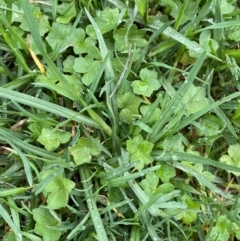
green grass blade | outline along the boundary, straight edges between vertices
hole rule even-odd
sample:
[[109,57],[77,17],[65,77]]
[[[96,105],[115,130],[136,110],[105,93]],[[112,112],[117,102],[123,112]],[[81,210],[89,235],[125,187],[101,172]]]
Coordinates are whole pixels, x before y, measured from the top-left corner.
[[205,52],[201,54],[201,55],[194,65],[189,73],[187,78],[187,82],[182,84],[174,96],[170,101],[167,107],[163,110],[162,115],[161,113],[162,119],[158,122],[157,122],[152,126],[153,132],[148,135],[147,138],[150,141],[154,143],[155,142],[159,140],[159,134],[164,125],[170,120],[170,118],[179,104],[181,103],[181,98],[188,89],[193,82],[204,61],[206,56]]
[[90,213],[88,212],[78,225],[71,231],[67,237],[67,240],[72,240],[77,233],[81,231],[81,229],[88,219],[89,219]]
[[14,143],[14,144],[23,150],[24,150],[28,153],[33,153],[37,155],[47,159],[48,161],[51,160],[53,161],[54,160],[62,161],[59,154],[51,152],[49,152],[43,149],[36,146],[30,144],[21,140],[16,134],[16,133],[12,131],[2,127],[0,129],[0,139],[1,137],[1,136],[5,136],[7,138],[12,140],[13,137]]
[[1,203],[0,205],[0,215],[11,228],[15,235],[17,241],[22,241],[22,236],[19,229],[18,229],[16,225],[13,221],[8,213],[2,205]]
[[40,87],[44,87],[57,92],[57,93],[70,99],[74,101],[80,101],[80,96],[77,96],[71,89],[67,88],[68,87],[64,85],[62,86],[56,85],[56,84],[52,82],[47,79],[42,79],[38,82],[33,84],[35,85],[33,86]]
[[8,137],[9,136],[4,135],[4,134],[0,129],[0,133],[1,133],[4,138],[5,136],[5,141],[16,151],[17,155],[19,155],[22,161],[24,168],[25,174],[27,178],[27,180],[30,186],[32,186],[33,180],[31,169],[29,164],[29,160],[27,158],[23,153],[23,152],[13,143],[17,141],[13,139],[15,138],[13,136],[10,140]]
[[[62,49],[65,44],[68,40],[68,38],[64,38],[66,39],[58,45],[57,46],[54,50],[52,54],[51,59],[54,61],[62,51]],[[77,16],[75,21],[69,30],[67,34],[67,36],[71,36],[72,33],[76,27],[80,20],[82,15],[82,12],[79,12]],[[54,6],[53,7],[54,9]]]
[[240,226],[240,222],[238,218],[230,211],[222,205],[217,203],[213,203],[212,206],[217,208],[217,210],[221,210],[222,213],[226,215],[229,219],[229,220],[233,220],[238,226],[238,227]]
[[12,6],[14,1],[13,0],[9,0],[8,2],[7,0],[7,7],[6,16],[8,21],[11,22],[12,16]]
[[143,218],[144,222],[146,225],[147,230],[152,240],[163,241],[165,240],[161,238],[157,235],[157,233],[155,227],[152,225],[150,219],[151,221],[150,215],[146,212],[145,211],[142,215],[142,220]]
[[135,3],[137,7],[139,12],[143,18],[145,22],[147,22],[148,14],[148,0],[135,0]]
[[52,3],[52,14],[53,20],[55,20],[57,15],[57,10],[58,0],[53,0]]
[[21,234],[29,240],[32,241],[43,241],[43,239],[35,235],[28,232],[21,232]]
[[[218,107],[214,108],[213,110],[222,122],[226,124],[226,126],[232,135],[237,138],[237,135],[236,131],[235,131],[233,126],[230,121],[229,122],[227,117],[222,110]],[[212,79],[214,71],[212,69],[212,71],[208,76],[207,80],[205,81],[209,83],[208,86],[207,92],[209,101],[210,104],[214,103],[214,101],[211,95],[210,90],[211,92],[211,87]]]
[[22,214],[24,216],[28,218],[31,218],[31,214],[30,214],[21,208],[18,207],[13,197],[12,196],[8,196],[6,201],[5,199],[0,200],[6,203],[6,205],[7,205],[12,209],[18,212],[18,214]]
[[[213,110],[214,111],[216,107],[217,107],[222,104],[230,101],[231,100],[240,96],[240,93],[238,92],[236,93],[234,93],[226,97],[225,97],[221,100],[214,102],[208,106],[197,112],[186,118],[182,120],[176,128],[174,128],[174,133],[175,133],[181,130],[185,127],[187,126],[193,121],[204,115],[206,113]],[[231,125],[229,120],[228,119],[225,115],[220,114],[221,112],[218,111],[222,118],[224,118],[223,122],[229,125],[227,126]],[[238,136],[237,135],[234,130],[234,129],[232,130],[233,127],[230,127],[230,130],[234,136]],[[170,126],[169,128],[171,128]]]
[[93,142],[97,148],[104,152],[107,156],[108,154],[108,157],[112,157],[112,154],[101,144],[97,141],[96,140],[96,139],[91,136],[84,128],[83,131],[87,138]]
[[[151,207],[153,205],[155,205],[155,207],[161,207],[161,204],[165,204],[165,206],[168,202],[170,200],[179,196],[180,196],[180,191],[178,190],[174,190],[171,192],[166,194],[158,193],[152,195],[147,202],[142,205],[135,214],[135,218],[137,219],[142,215],[144,211]],[[164,211],[160,212],[159,211],[159,216],[165,216]],[[175,207],[171,207],[169,208],[173,208]]]
[[[168,37],[174,39],[178,42],[182,43],[184,45],[190,50],[197,52],[200,54],[205,51],[200,45],[195,42],[190,40],[182,34],[178,32],[173,28],[171,27],[167,27],[167,29],[165,29],[163,33]],[[120,9],[127,8],[127,6],[122,2],[118,0],[107,0],[110,2],[114,5],[118,7]],[[162,22],[158,22],[158,26],[150,25],[148,26],[155,30],[157,30],[163,26],[165,24]],[[208,52],[207,55],[208,56],[216,60],[221,61],[222,61],[221,59]],[[134,10],[129,9],[130,12]]]
[[[86,109],[88,113],[97,124],[105,131],[108,136],[110,136],[112,135],[112,131],[111,129],[105,122],[93,109],[89,108],[89,106],[79,95],[76,100],[76,94],[75,96],[71,90],[69,90],[65,85],[65,88],[57,85],[46,80],[41,80],[41,84],[35,84],[39,86],[44,86],[54,91],[56,91],[63,96],[67,97],[73,100],[80,101],[84,107],[88,107]],[[73,120],[75,119],[71,117]]]
[[56,104],[50,103],[46,101],[37,98],[21,93],[11,90],[0,87],[0,97],[12,100],[11,99],[19,103],[23,104],[39,109],[47,111],[56,115],[61,116],[67,118],[71,118],[75,121],[91,127],[99,128],[99,125],[88,117],[85,116],[69,109],[63,107]]
[[[157,98],[146,113],[144,117],[140,120],[144,123],[147,124],[154,112],[159,105],[162,97],[159,95]],[[142,130],[142,128],[141,128],[138,126],[134,128],[133,131],[133,135],[135,136],[139,134]]]
[[[126,182],[129,182],[134,180],[135,179],[145,175],[148,173],[153,172],[159,169],[161,167],[157,165],[143,170],[135,173],[124,172],[123,176],[118,177],[113,177],[110,180],[110,174],[111,176],[110,172],[106,178],[107,181],[109,179],[108,185],[110,185],[112,187],[117,187],[125,185]],[[118,175],[120,170],[124,170],[122,169],[118,170],[114,170],[115,175],[112,176],[116,176],[117,173]]]
[[[186,37],[182,34],[178,32],[174,29],[171,27],[167,27],[163,32],[165,35],[169,37],[186,46],[186,48],[195,52],[199,54],[199,55],[203,53],[205,51],[197,42],[193,41],[192,41]],[[223,61],[221,59],[208,52],[207,51],[207,56],[219,61]],[[148,26],[151,27],[153,29],[157,30],[164,25],[163,24],[162,22],[158,27],[152,25]]]
[[18,230],[20,230],[20,221],[18,209],[13,208],[16,206],[16,205],[13,198],[10,196],[7,197],[7,201],[10,205],[11,202],[11,207],[9,204],[10,208],[11,214],[12,219]]
[[21,66],[27,73],[31,71],[30,70],[21,52],[18,48],[17,44],[9,34],[7,30],[5,30],[1,25],[0,28],[0,32],[4,39],[8,45],[8,47],[10,47],[12,52],[15,56]]
[[63,75],[52,61],[47,54],[45,49],[39,32],[38,29],[35,18],[34,18],[31,6],[28,1],[22,0],[20,0],[28,25],[33,39],[36,45],[44,59],[50,69],[52,73],[58,80],[62,82],[67,86],[69,86],[68,82],[67,81]]
[[32,79],[33,78],[35,78],[36,74],[34,73],[30,73],[26,75],[15,79],[12,81],[3,85],[2,87],[4,88],[11,89],[16,89],[24,85],[25,84],[29,83]]
[[91,176],[89,171],[87,167],[86,166],[82,166],[80,169],[80,175],[85,194],[86,199],[88,208],[90,213],[91,218],[97,234],[97,239],[100,241],[104,241],[108,240],[108,238],[98,210],[96,203],[96,199],[93,194],[92,189]]
[[[101,79],[103,73],[106,68],[107,64],[109,60],[109,53],[108,53],[103,60],[101,64],[101,66],[98,71],[95,78],[89,88],[89,91],[93,94],[95,93],[99,85],[99,83]],[[86,103],[89,103],[91,98],[90,94],[87,94],[86,99],[85,98]]]
[[174,152],[170,153],[164,153],[160,151],[155,151],[153,152],[154,158],[154,160],[159,161],[164,161],[169,162],[179,160],[195,163],[200,163],[203,165],[207,165],[215,167],[220,169],[223,170],[231,171],[240,172],[240,168],[216,161],[215,161],[211,159],[187,153]]
[[173,162],[173,166],[195,177],[198,181],[200,183],[204,186],[211,190],[214,193],[218,194],[227,199],[232,199],[231,195],[230,195],[221,189],[217,187],[217,186],[213,184],[204,177],[204,175],[203,175],[197,171],[181,163],[175,162]]
[[[25,116],[29,118],[31,118],[31,120],[34,120],[40,123],[42,123],[48,125],[56,125],[57,121],[51,120],[47,120],[47,119],[43,117],[39,117],[39,116],[28,111],[13,100],[12,101],[12,102],[16,108],[21,114],[21,116]],[[67,123],[69,119],[67,119],[66,121]]]
[[[129,184],[132,190],[138,198],[140,202],[144,205],[149,202],[149,198],[142,189],[136,182],[131,180],[132,181],[128,181]],[[159,209],[158,209],[156,205],[151,203],[152,204],[151,206],[147,205],[148,208],[147,209],[150,214],[154,217],[160,216],[164,213]]]
[[0,65],[3,69],[4,70],[4,74],[6,74],[12,81],[14,78],[12,72],[10,70],[1,58],[0,59]]
[[[113,127],[112,130],[113,152],[117,154],[117,152],[118,154],[120,149],[120,145],[119,141],[117,137],[118,136],[119,128],[117,122],[118,118],[118,114],[117,99],[115,94],[113,97],[114,98],[110,98],[111,93],[114,91],[115,83],[113,82],[114,78],[114,74],[113,70],[112,65],[109,58],[108,57],[105,70],[106,94],[106,99],[108,108],[111,114],[111,119]],[[90,21],[93,26],[96,33],[102,58],[103,60],[108,54],[109,50],[108,50],[106,45],[102,34],[98,26],[86,8],[85,10],[86,14]]]
[[[98,26],[86,8],[85,10],[87,15],[90,21],[94,28],[98,39],[100,52],[101,52],[102,59],[106,59],[105,58],[108,54],[109,51],[106,45],[102,34]],[[114,74],[112,66],[109,57],[107,60],[106,66],[105,73],[107,80],[108,81],[113,79],[114,78]]]
[[201,9],[199,9],[200,11],[198,13],[194,22],[194,27],[198,26],[199,24],[211,10],[212,8],[211,9],[211,4],[213,4],[213,2],[211,1],[206,1],[202,7],[201,5]]
[[13,37],[15,42],[18,41],[25,52],[26,54],[30,54],[29,53],[28,47],[26,41],[24,41],[24,40],[16,31],[12,26],[11,24],[11,20],[7,19],[7,18],[3,13],[0,18],[0,23],[1,23],[6,26],[6,28],[8,31]]
[[[140,70],[142,61],[144,60],[146,54],[151,50],[151,52],[153,51],[151,45],[153,42],[155,40],[160,36],[165,29],[171,25],[174,21],[171,21],[166,23],[156,31],[155,30],[148,41],[147,46],[142,50],[140,55],[133,67],[133,72],[138,73]],[[151,53],[148,55],[151,56]],[[174,44],[176,43],[174,40]]]
[[183,18],[186,8],[189,2],[189,0],[184,0],[184,1],[180,10],[178,16],[174,25],[174,29],[177,30],[178,30],[179,27]]
[[39,193],[43,192],[44,188],[57,176],[64,170],[62,169],[64,168],[60,167],[56,169],[55,168],[53,172],[40,182],[31,190],[35,193],[35,195],[41,194]]
[[196,33],[199,32],[201,32],[205,30],[214,29],[222,29],[231,27],[235,26],[239,26],[240,22],[240,20],[236,20],[232,21],[227,21],[216,23],[210,26],[203,28],[200,30],[196,31]]

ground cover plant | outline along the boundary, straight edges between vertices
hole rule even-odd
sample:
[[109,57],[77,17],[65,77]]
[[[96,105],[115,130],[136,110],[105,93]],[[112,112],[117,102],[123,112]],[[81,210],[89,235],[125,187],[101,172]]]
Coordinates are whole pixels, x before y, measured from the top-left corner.
[[111,0],[71,0],[53,1],[0,0],[0,149],[0,240],[18,241],[23,240],[42,241],[69,240],[79,241],[110,240],[143,241],[186,240],[217,241],[240,240],[239,192],[240,158],[240,143],[239,139],[240,123],[239,44],[240,36],[239,1],[215,0],[131,0],[127,1]]

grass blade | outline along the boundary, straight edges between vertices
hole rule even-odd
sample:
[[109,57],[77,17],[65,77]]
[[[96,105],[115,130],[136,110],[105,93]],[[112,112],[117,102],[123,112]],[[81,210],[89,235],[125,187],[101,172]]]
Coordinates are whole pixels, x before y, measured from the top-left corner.
[[1,203],[0,205],[0,214],[7,224],[8,225],[10,226],[15,235],[17,241],[22,241],[22,236],[20,232],[20,231],[12,220],[10,216],[3,206],[2,205]]
[[[117,137],[118,136],[119,128],[117,122],[118,118],[118,114],[117,99],[115,95],[111,99],[110,96],[112,92],[113,92],[115,87],[115,83],[113,82],[114,78],[114,74],[112,66],[109,58],[108,57],[106,64],[105,72],[106,88],[106,99],[108,108],[111,114],[111,119],[113,126],[112,130],[113,134],[112,133],[113,148],[113,152],[117,154],[120,150],[120,145],[119,141]],[[98,26],[86,8],[85,9],[86,15],[87,15],[89,19],[95,30],[98,40],[100,50],[103,60],[108,54],[109,50],[108,50],[103,37],[100,30]]]
[[152,126],[153,132],[148,135],[147,138],[150,141],[154,143],[159,140],[159,134],[164,125],[168,122],[177,107],[181,102],[181,96],[185,94],[188,89],[195,79],[196,76],[204,61],[206,56],[205,52],[203,52],[189,73],[188,77],[187,78],[188,81],[185,83],[183,83],[170,101],[167,107],[163,110],[162,115],[161,113],[162,119],[158,122],[157,122]]
[[215,167],[220,169],[223,170],[231,171],[240,172],[240,168],[216,161],[215,161],[211,159],[186,153],[175,152],[169,153],[164,153],[160,151],[154,151],[153,154],[155,157],[153,158],[157,161],[164,161],[169,162],[179,160],[183,160],[191,163],[200,163],[204,165],[207,165]]
[[31,8],[31,4],[29,4],[29,2],[24,0],[20,0],[25,16],[27,22],[33,39],[36,45],[44,59],[51,71],[59,81],[63,82],[66,86],[70,86],[69,85],[67,81],[63,75],[55,65],[49,57],[46,52],[40,34],[38,30],[38,25],[37,27],[36,21],[33,15],[32,9]]
[[93,194],[92,189],[91,178],[90,173],[87,167],[86,166],[82,166],[80,169],[80,175],[84,190],[88,208],[90,213],[90,215],[94,225],[96,233],[97,233],[97,237],[99,241],[104,241],[108,240],[108,238],[101,218],[96,204],[96,200]]
[[[214,102],[208,106],[201,110],[186,118],[182,120],[179,124],[175,130],[174,128],[174,133],[175,133],[181,130],[185,127],[187,126],[193,121],[197,119],[206,113],[213,110],[220,105],[240,96],[240,93],[238,92],[236,93],[235,93],[223,98],[222,100]],[[224,119],[224,123],[228,124],[230,123],[228,119],[225,115],[223,116],[221,115],[219,111],[218,112]],[[236,136],[236,134],[234,130],[233,131],[234,136]],[[231,132],[232,132],[232,128],[230,127]]]
[[174,25],[174,29],[177,30],[178,30],[179,27],[183,18],[186,8],[189,2],[189,0],[184,0],[184,1],[181,8],[175,23]]
[[[22,164],[23,162],[24,169],[27,179],[28,182],[30,186],[32,186],[33,180],[31,169],[29,164],[29,160],[27,158],[17,146],[13,143],[14,141],[14,137],[11,138],[11,141],[6,135],[5,137],[3,133],[2,134],[5,138],[5,140],[16,152],[20,157],[22,160]],[[1,133],[1,129],[0,131]]]
[[0,137],[3,136],[6,138],[13,140],[15,145],[24,150],[28,153],[33,153],[37,155],[45,158],[49,161],[50,160],[56,160],[61,161],[60,155],[56,153],[50,152],[36,146],[30,144],[21,140],[17,135],[16,133],[5,128],[1,127],[0,130]]
[[0,97],[16,101],[16,102],[30,106],[39,109],[44,110],[57,115],[60,116],[67,118],[71,118],[75,121],[91,127],[99,128],[99,125],[88,117],[85,116],[69,109],[63,107],[56,104],[50,103],[46,101],[37,98],[21,93],[11,90],[0,87]]

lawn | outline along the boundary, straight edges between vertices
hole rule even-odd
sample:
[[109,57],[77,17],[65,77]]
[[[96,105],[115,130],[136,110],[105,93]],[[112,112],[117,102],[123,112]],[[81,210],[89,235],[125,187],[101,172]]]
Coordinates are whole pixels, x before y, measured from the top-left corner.
[[238,65],[240,61],[240,6],[238,0],[78,0],[0,0],[0,219],[0,240],[5,241],[97,241],[226,241],[240,240],[240,200],[239,196],[240,182],[240,69]]

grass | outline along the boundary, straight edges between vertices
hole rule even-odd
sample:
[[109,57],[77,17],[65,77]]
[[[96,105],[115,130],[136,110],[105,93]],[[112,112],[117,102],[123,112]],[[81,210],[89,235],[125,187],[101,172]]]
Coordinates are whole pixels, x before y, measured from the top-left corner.
[[157,1],[152,0],[134,1],[105,0],[97,1],[30,1],[0,0],[0,76],[0,240],[23,240],[42,241],[67,240],[82,241],[105,240],[147,241],[186,240],[217,241],[240,240],[239,201],[240,146],[239,135],[240,127],[239,86],[239,6],[237,1],[203,1],[199,0]]

